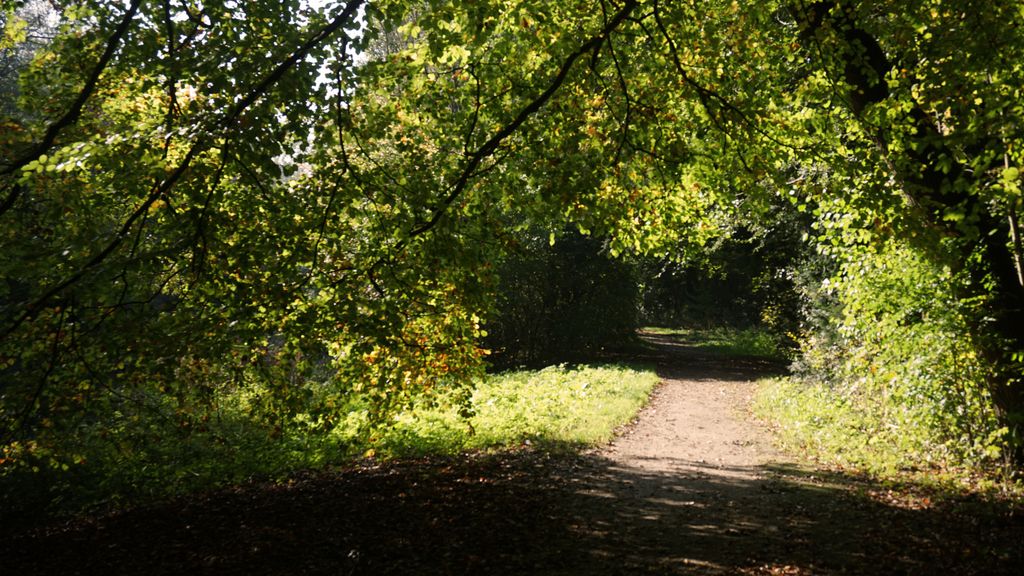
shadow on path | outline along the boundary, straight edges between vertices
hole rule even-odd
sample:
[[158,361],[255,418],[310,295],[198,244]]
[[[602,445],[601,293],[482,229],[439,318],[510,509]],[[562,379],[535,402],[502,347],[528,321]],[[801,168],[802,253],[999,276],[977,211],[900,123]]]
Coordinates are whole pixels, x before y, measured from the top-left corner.
[[632,353],[629,358],[654,365],[662,378],[700,381],[709,380],[748,382],[755,379],[786,374],[788,370],[787,362],[781,359],[750,356],[723,355],[703,347],[698,343],[679,336],[641,332],[640,338],[643,348]]
[[1020,575],[1024,529],[1020,517],[967,501],[915,511],[883,504],[867,497],[867,491],[881,487],[844,477],[814,478],[799,470],[776,470],[768,479],[747,480],[750,470],[702,470],[698,462],[679,462],[696,473],[642,473],[596,457],[555,457],[530,450],[454,461],[434,460],[387,465],[365,464],[345,471],[299,479],[287,485],[257,485],[60,526],[28,535],[8,536],[0,544],[5,574],[219,574],[293,575],[308,574],[510,574],[611,575],[644,574],[991,574]]
[[580,511],[579,538],[590,557],[565,574],[922,574],[1020,574],[1024,526],[1020,517],[995,514],[983,506],[955,505],[918,510],[889,506],[870,497],[871,492],[884,489],[870,483],[838,476],[822,477],[797,468],[756,469],[708,468],[694,462],[677,463],[690,473],[648,473],[595,461],[582,466],[588,471],[574,480],[579,487],[570,501]]

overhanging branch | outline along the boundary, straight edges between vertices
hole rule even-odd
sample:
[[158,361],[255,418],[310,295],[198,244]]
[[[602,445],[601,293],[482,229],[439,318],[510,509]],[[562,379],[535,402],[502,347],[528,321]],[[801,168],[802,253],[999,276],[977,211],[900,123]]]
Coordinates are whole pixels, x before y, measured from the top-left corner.
[[[60,132],[76,122],[85,104],[95,91],[100,77],[111,61],[139,8],[142,0],[133,0],[118,26],[107,42],[104,52],[69,109],[64,115],[49,126],[42,140],[25,154],[1,170],[0,177],[12,175],[43,155],[51,148]],[[12,185],[11,190],[0,204],[0,216],[7,213],[25,188]]]
[[[144,200],[128,217],[111,240],[74,273],[44,291],[42,295],[25,305],[21,311],[13,316],[11,323],[0,332],[0,340],[9,336],[25,322],[36,315],[50,300],[97,268],[119,248],[133,228],[159,198],[166,196],[188,170],[193,160],[205,150],[211,135],[208,131],[193,143],[178,166],[164,179],[153,186]],[[358,9],[366,0],[351,0],[342,12],[294,51],[240,100],[219,122],[219,128],[226,129],[255,103],[291,69],[313,50],[354,18]],[[69,124],[76,120],[77,116],[68,119]],[[135,6],[141,1],[137,0]]]
[[593,36],[565,59],[554,78],[545,90],[519,112],[515,118],[501,129],[469,156],[468,160],[439,207],[435,210],[430,219],[412,229],[407,238],[413,238],[423,234],[435,227],[450,207],[466,189],[482,162],[494,154],[501,144],[542,108],[553,96],[562,85],[578,59],[587,54],[600,49],[611,33],[622,23],[638,4],[635,0],[627,0],[624,5],[606,24],[599,33]]

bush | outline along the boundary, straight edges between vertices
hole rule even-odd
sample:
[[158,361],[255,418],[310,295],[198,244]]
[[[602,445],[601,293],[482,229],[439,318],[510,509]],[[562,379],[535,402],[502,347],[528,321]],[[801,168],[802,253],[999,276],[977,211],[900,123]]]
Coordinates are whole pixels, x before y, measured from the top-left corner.
[[791,271],[796,269],[806,250],[805,243],[799,239],[798,222],[784,214],[775,214],[770,227],[755,232],[742,227],[724,232],[723,236],[698,254],[674,259],[646,259],[641,264],[642,294],[641,319],[646,325],[703,330],[721,328],[744,329],[758,328],[771,333],[781,348],[794,348],[797,339],[800,316],[800,298],[795,288]]
[[817,306],[803,340],[802,356],[795,366],[795,378],[766,388],[760,400],[763,414],[777,421],[790,441],[825,459],[885,472],[904,467],[981,466],[1000,458],[1006,449],[1006,429],[1000,426],[986,385],[989,367],[981,359],[969,328],[971,305],[955,298],[961,278],[893,241],[876,251],[864,249],[858,258],[845,260],[838,276],[817,286],[805,286],[809,301]]
[[41,521],[48,516],[99,506],[122,506],[254,479],[280,479],[298,470],[343,463],[368,455],[386,456],[455,454],[466,450],[513,446],[527,441],[560,446],[598,443],[610,439],[615,429],[633,417],[659,379],[652,371],[616,366],[594,367],[567,367],[563,365],[532,372],[515,372],[485,377],[470,397],[464,389],[449,390],[431,397],[419,395],[412,406],[378,422],[371,417],[372,400],[354,393],[335,409],[336,418],[326,425],[305,413],[278,428],[251,416],[252,394],[240,391],[197,421],[171,421],[152,414],[127,414],[120,426],[110,428],[105,435],[96,430],[85,431],[59,454],[34,454],[0,466],[0,510],[8,527]]

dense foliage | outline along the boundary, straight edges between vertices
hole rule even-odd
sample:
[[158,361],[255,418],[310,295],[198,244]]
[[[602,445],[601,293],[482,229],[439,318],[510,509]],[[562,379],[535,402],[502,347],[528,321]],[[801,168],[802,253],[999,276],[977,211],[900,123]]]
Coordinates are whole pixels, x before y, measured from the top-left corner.
[[[298,1],[54,0],[52,34],[29,34],[38,2],[2,1],[4,86],[17,74],[17,101],[0,106],[0,433],[3,469],[71,474],[87,460],[83,446],[99,441],[127,454],[196,437],[232,398],[247,422],[275,436],[292,429],[327,430],[345,415],[346,398],[361,393],[378,420],[420,396],[463,389],[483,368],[482,328],[498,290],[495,267],[515,234],[532,224],[607,237],[608,253],[695,254],[723,229],[755,228],[786,200],[813,223],[807,235],[839,272],[838,314],[850,336],[889,368],[906,360],[892,344],[956,339],[944,357],[970,362],[963,380],[936,375],[934,394],[958,403],[948,386],[967,387],[966,413],[990,413],[974,399],[989,399],[1004,433],[998,441],[1019,446],[1024,406],[1024,297],[1018,229],[1024,41],[1017,4],[987,0],[711,1],[599,0],[577,2],[348,0],[317,7]],[[928,297],[946,297],[950,314],[935,325]],[[906,276],[885,278],[872,275],[897,265]],[[898,393],[916,403],[916,384]]]
[[[730,227],[696,254],[675,255],[658,259],[646,258],[641,260],[640,273],[642,285],[641,318],[645,325],[706,329],[726,327],[763,329],[773,335],[781,348],[793,348],[799,337],[803,306],[796,279],[797,274],[806,274],[811,256],[810,246],[805,239],[806,223],[799,213],[782,204],[769,214],[752,230],[740,225]],[[810,274],[820,278],[821,273],[811,270]]]
[[[617,429],[632,419],[645,402],[659,378],[652,370],[617,365],[568,367],[563,364],[535,371],[513,371],[483,378],[468,397],[460,393],[422,397],[382,421],[373,420],[367,399],[354,394],[342,408],[343,415],[328,428],[319,431],[292,427],[277,436],[270,435],[248,419],[244,396],[221,400],[219,413],[205,424],[206,433],[195,433],[174,442],[154,442],[143,450],[125,451],[98,441],[86,446],[91,461],[64,472],[45,470],[32,474],[24,470],[10,470],[0,483],[0,504],[7,526],[41,521],[41,512],[55,514],[162,499],[191,491],[207,490],[227,484],[286,478],[299,471],[346,463],[361,457],[412,457],[460,454],[472,450],[510,449],[526,445],[561,450],[607,442]],[[178,435],[173,423],[149,422],[149,426],[172,438]]]
[[974,469],[1005,463],[1008,429],[999,419],[988,390],[982,384],[990,378],[992,367],[983,361],[967,324],[972,313],[968,303],[957,300],[949,288],[965,281],[895,241],[869,257],[845,261],[840,272],[816,286],[804,286],[808,300],[817,301],[792,378],[767,387],[759,398],[763,416],[779,423],[787,441],[820,458],[885,473],[908,469],[928,470],[968,466]]
[[498,263],[498,293],[495,298],[493,315],[486,324],[487,335],[483,342],[491,353],[491,365],[501,367],[599,359],[602,351],[620,349],[632,342],[638,325],[639,301],[638,276],[634,265],[608,257],[601,241],[570,231],[559,237],[537,234],[527,236]]

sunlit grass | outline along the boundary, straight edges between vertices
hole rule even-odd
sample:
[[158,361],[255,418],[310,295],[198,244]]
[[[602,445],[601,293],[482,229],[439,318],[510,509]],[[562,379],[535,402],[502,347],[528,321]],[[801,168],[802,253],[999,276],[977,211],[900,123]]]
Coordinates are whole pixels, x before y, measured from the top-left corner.
[[542,370],[513,372],[491,376],[475,390],[467,406],[470,417],[459,416],[461,406],[452,402],[442,402],[435,406],[420,406],[398,415],[391,424],[378,430],[366,448],[379,455],[454,454],[462,451],[505,447],[528,443],[567,446],[600,444],[611,439],[617,427],[629,422],[644,404],[658,380],[653,371],[617,366],[587,367],[552,366]]
[[0,468],[0,507],[28,522],[48,515],[71,513],[94,507],[118,507],[250,481],[284,479],[301,470],[320,470],[370,456],[381,458],[412,456],[457,455],[466,451],[500,449],[528,444],[549,449],[569,449],[611,440],[616,428],[630,421],[644,404],[658,379],[653,371],[622,366],[557,366],[538,370],[489,375],[476,388],[465,403],[454,397],[426,398],[382,423],[370,423],[365,400],[355,396],[337,410],[334,426],[326,430],[305,425],[310,419],[298,416],[292,424],[277,429],[254,419],[245,409],[245,397],[228,398],[201,431],[183,435],[171,421],[142,419],[117,432],[117,442],[104,442],[89,434],[77,449],[82,456],[72,466]]
[[762,380],[753,401],[754,414],[771,425],[778,444],[789,452],[830,467],[863,473],[882,481],[932,486],[948,492],[972,491],[1024,500],[1024,484],[996,459],[985,462],[962,462],[953,456],[948,440],[944,441],[910,417],[883,417],[838,395],[825,384],[804,382],[794,377]]
[[753,328],[740,329],[728,328],[695,329],[679,328],[648,327],[643,329],[645,333],[672,337],[684,344],[716,354],[731,356],[739,356],[773,358],[785,358],[786,352],[780,348],[776,337],[764,330]]
[[762,381],[755,396],[754,409],[759,416],[772,423],[779,443],[788,450],[805,454],[813,459],[828,463],[863,469],[876,474],[884,475],[894,473],[925,449],[924,440],[910,430],[905,430],[900,434],[881,428],[821,384],[806,384],[795,378],[780,378]]

